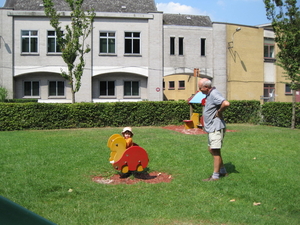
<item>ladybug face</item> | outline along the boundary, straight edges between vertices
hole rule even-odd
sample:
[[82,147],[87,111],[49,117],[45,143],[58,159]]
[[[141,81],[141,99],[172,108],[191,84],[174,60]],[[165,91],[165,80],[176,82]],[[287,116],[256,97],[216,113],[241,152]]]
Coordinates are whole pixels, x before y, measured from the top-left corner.
[[123,137],[119,137],[115,139],[112,142],[110,149],[113,152],[121,152],[123,153],[126,149],[126,142],[124,138]]
[[123,154],[126,149],[126,142],[124,138],[120,135],[113,135],[109,140],[108,147],[109,145],[111,152],[109,161],[110,160],[111,162],[115,162],[117,161],[121,158]]

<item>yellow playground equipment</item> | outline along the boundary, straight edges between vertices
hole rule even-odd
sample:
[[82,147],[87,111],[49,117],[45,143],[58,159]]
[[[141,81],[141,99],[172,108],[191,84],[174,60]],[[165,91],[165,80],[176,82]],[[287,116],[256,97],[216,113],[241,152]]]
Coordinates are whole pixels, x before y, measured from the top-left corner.
[[126,149],[126,142],[124,138],[120,135],[118,134],[113,134],[108,140],[107,145],[110,149],[111,151],[109,160],[115,169],[120,171],[123,173],[127,173],[130,171],[136,171],[140,172],[142,171],[147,167],[149,160],[147,152],[142,148],[139,146],[135,145]]
[[199,118],[199,113],[192,113],[192,115],[190,119],[191,120],[183,120],[185,129],[199,128],[197,127],[201,126],[202,128],[202,125]]

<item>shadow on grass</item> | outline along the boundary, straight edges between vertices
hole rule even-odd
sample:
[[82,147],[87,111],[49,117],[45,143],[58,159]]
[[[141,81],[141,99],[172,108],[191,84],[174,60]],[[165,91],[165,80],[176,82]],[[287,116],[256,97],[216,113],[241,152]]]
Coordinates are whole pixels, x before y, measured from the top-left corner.
[[149,168],[145,168],[145,170],[141,172],[133,171],[129,171],[129,172],[125,174],[119,173],[120,174],[120,178],[122,179],[127,178],[132,176],[133,177],[139,179],[147,180],[152,179],[154,179],[158,176],[154,175],[150,175],[149,172]]
[[226,163],[224,165],[226,169],[228,174],[234,173],[238,173],[240,172],[236,170],[235,165],[230,162]]

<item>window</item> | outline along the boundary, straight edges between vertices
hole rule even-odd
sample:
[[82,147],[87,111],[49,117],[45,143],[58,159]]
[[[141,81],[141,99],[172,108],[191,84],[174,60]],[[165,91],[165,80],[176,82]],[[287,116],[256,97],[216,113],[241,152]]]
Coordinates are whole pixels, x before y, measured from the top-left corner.
[[56,31],[49,31],[47,32],[48,44],[48,53],[55,53],[59,52],[60,54],[61,50],[61,49],[59,45],[58,44],[57,40]]
[[26,31],[21,31],[22,47],[22,53],[37,53],[38,51],[38,31],[34,30],[24,30]]
[[170,55],[174,55],[175,53],[175,37],[170,37]]
[[275,100],[275,85],[273,84],[264,84],[264,102],[271,102]]
[[275,43],[274,39],[270,38],[265,38],[264,41],[264,58],[267,59],[274,59],[275,57],[274,49],[275,45]]
[[139,96],[139,82],[137,81],[124,81],[124,96]]
[[115,32],[100,32],[100,53],[115,53]]
[[100,96],[115,96],[115,82],[113,81],[100,81]]
[[169,89],[175,89],[175,82],[173,81],[169,81]]
[[179,81],[179,89],[185,89],[185,81]]
[[290,84],[285,84],[285,94],[288,95],[292,94],[292,90]]
[[39,81],[25,81],[24,84],[24,96],[39,96]]
[[201,56],[205,56],[206,54],[206,48],[205,50],[206,44],[206,39],[205,38],[201,38],[200,43],[200,47],[201,45],[200,50],[200,54]]
[[163,89],[165,89],[165,81],[163,81]]
[[180,39],[179,37],[179,55],[183,55],[183,39],[185,39],[181,37]]
[[138,32],[125,32],[125,54],[140,54],[140,33]]
[[64,81],[49,81],[49,96],[64,96],[65,94],[64,95],[65,86]]

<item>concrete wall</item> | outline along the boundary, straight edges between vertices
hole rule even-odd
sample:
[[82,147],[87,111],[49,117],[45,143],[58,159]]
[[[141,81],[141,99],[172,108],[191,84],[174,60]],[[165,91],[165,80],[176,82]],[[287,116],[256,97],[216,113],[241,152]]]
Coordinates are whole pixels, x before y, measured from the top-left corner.
[[226,26],[227,25],[223,24],[214,23],[213,26],[213,81],[212,79],[213,84],[218,90],[225,98],[228,98],[227,81],[227,66],[226,64],[227,60],[226,55],[227,57],[227,41],[226,37],[227,33]]
[[[197,92],[195,81],[193,76],[194,72],[194,68],[200,68],[200,77],[207,77],[211,78],[214,76],[213,71],[213,42],[212,35],[213,31],[212,27],[179,26],[169,25],[164,25],[164,77],[165,85],[168,85],[169,81],[175,81],[175,90],[170,90],[166,87],[164,91],[165,99],[172,100],[186,100]],[[206,52],[205,56],[201,56],[200,51],[201,39],[206,39]],[[170,37],[175,37],[175,55],[170,55]],[[179,55],[178,52],[179,47],[178,42],[179,38],[183,38],[183,55]],[[176,88],[176,86],[180,80],[184,80],[186,85],[184,90]]]
[[164,44],[163,41],[163,30],[162,19],[163,15],[161,11],[156,13],[150,13],[150,15],[154,15],[154,18],[149,20],[148,31],[148,47],[147,45],[148,53],[148,66],[149,64],[148,72],[148,76],[147,91],[148,99],[152,101],[163,101],[163,58],[164,54],[163,49]]
[[[164,92],[166,100],[187,100],[194,94],[198,91],[197,81],[201,78],[197,78],[192,75],[185,75],[177,74],[175,75],[169,75],[164,77],[165,87]],[[174,81],[175,87],[174,89],[169,89],[169,81]],[[179,81],[184,81],[185,83],[185,87],[184,89],[180,88],[179,87]]]
[[[135,100],[141,100],[145,99],[153,101],[162,101],[162,54],[163,56],[162,48],[163,44],[162,39],[162,13],[150,13],[146,15],[141,15],[137,18],[133,15],[129,18],[122,18],[120,14],[116,14],[109,18],[102,17],[100,13],[98,19],[97,17],[94,24],[93,39],[93,70],[92,74],[93,78],[93,101],[104,101],[103,98],[98,98],[99,89],[98,85],[100,80],[114,80],[116,83],[116,96],[109,99],[114,99],[119,101],[125,98],[123,95],[123,82],[126,80],[140,81],[140,96]],[[112,31],[116,33],[116,54],[99,54],[99,31]],[[131,55],[125,54],[124,45],[124,32],[140,32],[141,36],[141,52],[137,55]],[[128,101],[135,98],[131,97],[127,97]]]
[[10,10],[2,8],[0,8],[0,86],[6,88],[8,92],[8,98],[13,98],[14,94],[13,73],[13,22],[12,17],[8,17],[7,14]]
[[[116,83],[116,96],[112,99],[115,101],[126,100],[123,94],[123,81],[128,80],[140,81],[140,95],[137,97],[127,97],[127,100],[144,100],[159,101],[163,100],[162,84],[163,68],[163,45],[162,12],[157,13],[141,14],[99,13],[98,13],[93,25],[94,30],[85,43],[91,46],[92,51],[85,55],[85,68],[81,80],[81,88],[76,94],[76,102],[106,101],[99,98],[99,80],[115,79]],[[47,85],[48,81],[52,79],[63,79],[60,76],[61,69],[67,71],[66,66],[60,54],[51,54],[47,53],[47,31],[53,29],[49,22],[49,19],[43,16],[43,12],[34,13],[32,12],[19,12],[10,11],[10,17],[3,16],[6,20],[10,19],[12,24],[9,28],[13,28],[14,36],[13,34],[7,39],[14,40],[11,55],[14,61],[14,71],[12,66],[8,70],[13,73],[17,89],[15,90],[16,98],[23,98],[23,82],[26,80],[38,80],[40,83],[40,96],[36,97],[42,102],[62,102],[62,97],[49,99]],[[116,32],[116,53],[112,55],[107,55],[99,54],[99,31],[112,31]],[[21,53],[21,30],[38,30],[38,53]],[[124,54],[124,34],[126,31],[133,32],[140,32],[141,52],[137,55],[132,55]],[[71,98],[70,85],[66,84],[66,95],[63,97],[65,102],[70,102]],[[68,17],[63,17],[60,19],[63,30],[69,22]],[[107,101],[113,101],[108,98]],[[4,70],[5,66],[0,69]]]
[[[164,30],[164,75],[176,74],[180,74],[184,73],[189,74],[193,74],[194,68],[200,68],[200,73],[206,76],[213,77],[213,48],[212,31],[212,27],[205,27],[183,26],[164,25]],[[200,56],[200,42],[201,38],[206,38],[206,56]],[[184,38],[183,55],[178,55],[178,37]],[[170,55],[170,37],[175,37],[175,55]]]
[[[284,70],[281,67],[277,66],[276,67],[276,71],[275,76],[276,80],[275,87],[275,101],[282,102],[292,102],[292,94],[287,94],[285,93],[285,89],[286,83],[288,83],[291,81],[286,78],[286,74],[284,74]],[[277,47],[276,49],[275,47],[275,51],[278,51]]]
[[[263,34],[264,30],[261,28],[233,25],[227,25],[227,41],[228,45],[227,56],[227,68],[228,100],[259,100],[263,94],[264,74],[263,41]],[[236,32],[237,27],[241,27],[240,31]]]

